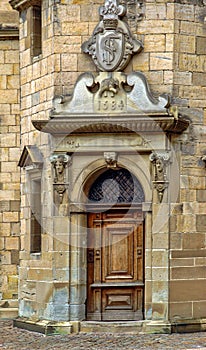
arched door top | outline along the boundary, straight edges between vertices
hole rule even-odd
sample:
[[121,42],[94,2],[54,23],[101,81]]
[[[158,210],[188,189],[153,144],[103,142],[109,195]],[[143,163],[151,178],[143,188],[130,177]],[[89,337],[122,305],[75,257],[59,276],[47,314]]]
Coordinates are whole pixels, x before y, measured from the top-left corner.
[[134,175],[125,168],[121,168],[119,169],[108,169],[100,175],[94,182],[91,187],[89,191],[88,197],[89,203],[95,203],[100,204],[109,203],[118,204],[122,203],[127,204],[136,203],[140,203],[144,202],[145,198],[144,192],[142,187],[140,183]]

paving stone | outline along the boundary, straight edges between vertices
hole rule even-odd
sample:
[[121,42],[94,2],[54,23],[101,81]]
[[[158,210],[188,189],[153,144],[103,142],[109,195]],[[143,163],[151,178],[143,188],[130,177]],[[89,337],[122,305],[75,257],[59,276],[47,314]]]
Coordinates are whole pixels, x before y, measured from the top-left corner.
[[103,349],[110,350],[117,350],[121,349],[130,350],[149,350],[147,349],[156,350],[173,350],[171,349],[179,350],[183,349],[188,350],[192,350],[196,349],[201,350],[206,350],[206,332],[180,334],[174,333],[169,335],[164,334],[144,335],[146,334],[134,335],[130,334],[92,333],[83,333],[67,335],[44,336],[44,335],[12,327],[12,321],[0,321],[0,350],[50,350],[69,350],[67,349],[78,350],[82,349],[99,350]]

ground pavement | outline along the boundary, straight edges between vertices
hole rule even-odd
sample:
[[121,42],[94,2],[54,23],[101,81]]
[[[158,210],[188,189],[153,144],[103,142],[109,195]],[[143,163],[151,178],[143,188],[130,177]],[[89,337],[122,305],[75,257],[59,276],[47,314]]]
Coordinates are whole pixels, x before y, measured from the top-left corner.
[[195,349],[202,350],[206,350],[206,332],[184,334],[158,335],[160,334],[152,335],[140,335],[122,334],[100,333],[83,333],[72,335],[66,335],[44,336],[44,335],[16,328],[13,328],[11,321],[0,321],[0,350],[56,350],[79,350],[83,349],[98,350],[106,349],[119,350],[119,349],[130,350],[148,349],[155,350],[170,350],[174,349],[177,350],[184,349],[191,350]]

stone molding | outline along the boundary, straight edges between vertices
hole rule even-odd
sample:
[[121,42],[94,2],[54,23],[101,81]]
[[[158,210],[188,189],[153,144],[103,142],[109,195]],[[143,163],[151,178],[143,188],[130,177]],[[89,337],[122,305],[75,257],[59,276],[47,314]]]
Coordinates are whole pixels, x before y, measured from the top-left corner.
[[19,38],[19,32],[18,28],[14,27],[15,28],[11,28],[5,27],[7,28],[1,28],[0,31],[0,40],[18,40]]
[[13,9],[21,12],[23,10],[30,7],[31,6],[40,6],[41,4],[41,0],[10,0],[9,2]]

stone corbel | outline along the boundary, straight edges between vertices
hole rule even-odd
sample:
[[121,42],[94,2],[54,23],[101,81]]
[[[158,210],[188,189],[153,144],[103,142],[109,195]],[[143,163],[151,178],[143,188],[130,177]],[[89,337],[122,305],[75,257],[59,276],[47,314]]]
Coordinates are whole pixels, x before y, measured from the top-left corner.
[[104,152],[104,158],[107,165],[107,168],[117,168],[117,158],[118,154],[115,152]]
[[152,152],[150,156],[150,160],[152,163],[154,167],[153,178],[153,185],[156,190],[157,190],[158,194],[159,201],[161,204],[165,190],[168,186],[169,182],[167,181],[166,170],[166,166],[168,165],[170,158],[170,154],[165,152],[165,153]]

